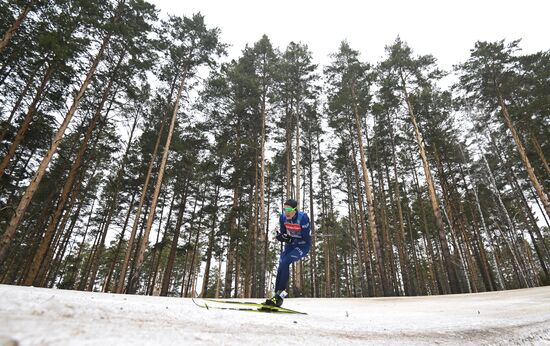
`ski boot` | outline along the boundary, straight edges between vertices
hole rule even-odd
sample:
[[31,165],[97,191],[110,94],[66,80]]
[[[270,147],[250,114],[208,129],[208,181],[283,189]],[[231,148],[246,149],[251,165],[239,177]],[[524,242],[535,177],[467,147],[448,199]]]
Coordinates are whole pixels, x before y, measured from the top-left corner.
[[283,299],[287,296],[287,293],[284,291],[279,291],[275,293],[275,294],[272,298],[268,299],[264,302],[264,305],[270,306],[281,307],[283,303]]

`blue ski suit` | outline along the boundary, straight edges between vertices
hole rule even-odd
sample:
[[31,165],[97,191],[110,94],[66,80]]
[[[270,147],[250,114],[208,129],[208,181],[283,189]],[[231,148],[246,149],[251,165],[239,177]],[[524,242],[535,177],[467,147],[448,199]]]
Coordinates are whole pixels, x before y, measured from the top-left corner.
[[279,233],[288,233],[291,237],[291,242],[285,244],[284,249],[280,256],[276,280],[275,291],[278,292],[286,289],[289,278],[289,268],[290,264],[299,260],[307,255],[311,247],[310,222],[308,215],[304,212],[298,211],[291,220],[287,220],[284,213],[281,214],[280,219],[280,228]]

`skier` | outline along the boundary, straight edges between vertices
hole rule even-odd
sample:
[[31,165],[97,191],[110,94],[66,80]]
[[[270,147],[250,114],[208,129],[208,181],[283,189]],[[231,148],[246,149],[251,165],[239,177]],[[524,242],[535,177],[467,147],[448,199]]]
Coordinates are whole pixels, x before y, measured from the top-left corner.
[[304,211],[298,211],[297,201],[293,199],[288,199],[284,204],[283,212],[280,217],[280,228],[275,239],[285,244],[284,249],[280,256],[276,279],[275,292],[273,297],[266,300],[265,305],[273,306],[282,307],[283,300],[287,295],[286,290],[289,278],[289,268],[290,264],[304,258],[308,253],[311,247],[310,226],[309,216]]

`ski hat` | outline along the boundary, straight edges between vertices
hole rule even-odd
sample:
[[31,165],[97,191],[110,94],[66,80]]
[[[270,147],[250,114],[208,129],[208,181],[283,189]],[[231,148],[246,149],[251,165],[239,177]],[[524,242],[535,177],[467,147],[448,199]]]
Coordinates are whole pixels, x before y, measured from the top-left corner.
[[285,205],[287,205],[293,208],[297,208],[298,204],[296,200],[291,198],[287,200],[284,204]]

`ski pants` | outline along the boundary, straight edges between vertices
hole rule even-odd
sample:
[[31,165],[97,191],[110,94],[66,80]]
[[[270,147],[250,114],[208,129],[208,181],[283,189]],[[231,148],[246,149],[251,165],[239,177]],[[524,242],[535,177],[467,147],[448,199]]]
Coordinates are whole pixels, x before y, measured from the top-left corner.
[[307,255],[310,249],[311,244],[305,244],[297,245],[292,244],[288,245],[285,245],[284,251],[281,253],[278,267],[275,288],[275,293],[286,289],[288,284],[289,276],[289,270],[290,264],[299,260]]

